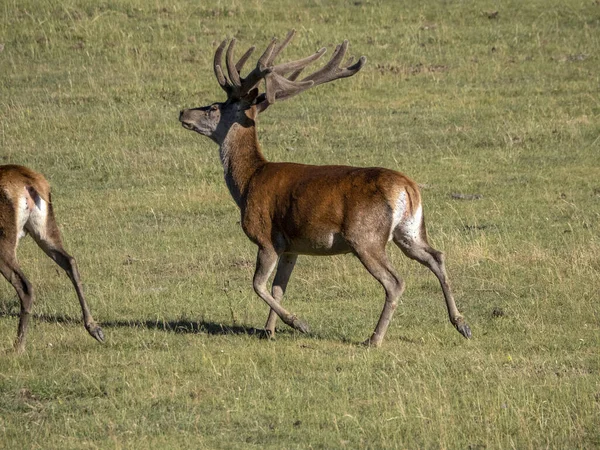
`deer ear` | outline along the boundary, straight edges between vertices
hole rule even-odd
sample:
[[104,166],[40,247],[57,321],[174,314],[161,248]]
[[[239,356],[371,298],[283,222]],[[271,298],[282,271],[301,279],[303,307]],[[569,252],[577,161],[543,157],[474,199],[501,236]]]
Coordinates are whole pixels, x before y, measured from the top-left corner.
[[266,95],[266,93],[262,93],[256,98],[255,102],[256,108],[258,113],[260,113],[267,109],[270,104],[267,100]]
[[262,100],[260,97],[256,104],[256,108],[258,113],[261,113],[265,111],[270,105],[270,103],[264,97]]
[[259,93],[258,88],[254,88],[248,92],[243,98],[244,101],[250,103],[248,104],[253,104],[256,99],[257,98]]

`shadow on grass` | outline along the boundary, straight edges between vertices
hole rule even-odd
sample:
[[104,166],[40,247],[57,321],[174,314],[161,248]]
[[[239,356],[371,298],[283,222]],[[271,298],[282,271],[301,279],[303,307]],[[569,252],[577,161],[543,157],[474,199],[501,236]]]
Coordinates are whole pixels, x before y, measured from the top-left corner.
[[[256,336],[262,339],[267,338],[264,329],[240,325],[228,325],[204,320],[194,321],[186,319],[170,320],[118,320],[98,322],[103,329],[124,328],[157,330],[181,334],[202,334],[215,336],[232,335],[243,335]],[[39,314],[33,314],[32,319],[50,323],[56,323],[83,326],[83,319],[59,315]],[[339,336],[334,339],[342,343],[351,345],[362,346],[361,342],[352,340],[345,336]],[[423,345],[422,341],[405,336],[400,336],[399,340],[411,345]],[[298,332],[288,328],[276,328],[276,335],[292,335]],[[18,319],[19,313],[9,312],[0,308],[0,318],[11,317]],[[319,340],[324,339],[331,341],[331,337],[324,337],[314,333],[308,333],[307,337]]]
[[125,320],[107,321],[100,324],[103,328],[140,328],[153,329],[170,332],[185,334],[229,335],[258,335],[260,336],[264,334],[264,330],[253,327],[249,327],[240,325],[228,325],[207,321],[195,321],[183,319],[177,320]]
[[[119,320],[99,322],[100,326],[105,329],[116,328],[140,328],[151,329],[182,334],[230,335],[255,335],[261,337],[265,337],[264,329],[240,325],[229,325],[213,322],[203,320],[199,321],[194,321],[186,319],[170,320],[156,320]],[[83,319],[59,315],[37,314],[33,314],[32,319],[49,323],[56,323],[78,325],[83,326]],[[7,317],[13,317],[18,319],[19,313],[4,311],[0,310],[0,318]],[[277,329],[277,334],[292,334],[293,330]]]

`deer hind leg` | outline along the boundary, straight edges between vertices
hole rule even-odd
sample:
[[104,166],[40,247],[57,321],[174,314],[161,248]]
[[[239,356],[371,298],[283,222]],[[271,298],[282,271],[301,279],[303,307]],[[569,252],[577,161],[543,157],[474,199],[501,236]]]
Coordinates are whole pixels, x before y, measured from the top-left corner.
[[405,286],[403,281],[397,274],[389,262],[385,252],[384,247],[380,249],[367,251],[355,251],[357,256],[361,262],[373,277],[383,286],[386,295],[383,309],[375,329],[371,337],[362,343],[369,346],[379,347],[383,340],[397,305],[398,298],[402,295]]
[[417,261],[431,270],[438,279],[441,286],[446,303],[449,317],[451,322],[460,333],[466,338],[471,338],[471,331],[464,318],[457,309],[453,295],[449,284],[448,277],[446,272],[443,253],[432,248],[427,241],[424,220],[422,214],[418,222],[399,224],[393,232],[393,239],[395,243],[408,257]]
[[34,296],[32,287],[20,269],[16,257],[16,250],[19,238],[23,235],[23,227],[28,218],[29,210],[29,205],[24,195],[16,204],[10,199],[4,191],[0,188],[0,272],[14,288],[19,298],[21,307],[17,335],[14,345],[16,351],[20,353],[24,351],[27,332]]
[[267,282],[277,263],[279,255],[273,248],[267,247],[260,247],[258,251],[256,268],[253,280],[253,286],[256,293],[270,306],[271,310],[282,319],[282,321],[291,327],[303,333],[307,333],[309,330],[308,325],[286,310],[279,303],[269,292],[267,288]]
[[94,321],[84,296],[79,274],[75,259],[64,250],[60,234],[52,209],[52,205],[46,202],[33,191],[32,196],[36,205],[31,212],[26,228],[41,249],[66,272],[74,287],[82,310],[84,325],[89,334],[100,342],[104,342],[104,335],[100,326]]
[[19,298],[21,307],[17,335],[14,346],[17,353],[22,353],[25,349],[25,344],[30,315],[33,304],[34,298],[32,286],[21,271],[14,257],[8,255],[6,251],[10,252],[14,252],[14,247],[8,245],[4,245],[6,241],[0,243],[0,272],[11,284],[15,290]]
[[[298,256],[294,254],[283,254],[279,259],[275,276],[273,281],[271,293],[277,303],[281,303],[283,296],[285,293],[289,279],[294,268]],[[271,338],[275,336],[275,327],[278,316],[276,312],[271,308],[265,327],[265,331],[268,337]]]

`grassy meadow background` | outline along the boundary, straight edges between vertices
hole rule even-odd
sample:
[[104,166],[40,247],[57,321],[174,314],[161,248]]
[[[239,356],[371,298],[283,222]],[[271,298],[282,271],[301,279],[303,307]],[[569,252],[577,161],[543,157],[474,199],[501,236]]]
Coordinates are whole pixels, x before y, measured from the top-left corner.
[[[458,448],[596,448],[600,447],[600,2],[592,0],[473,1],[371,0],[344,1],[2,0],[0,12],[0,163],[24,164],[43,172],[53,185],[55,210],[69,251],[77,258],[90,308],[106,332],[106,345],[99,345],[83,330],[77,298],[66,276],[28,238],[21,241],[19,259],[37,294],[26,354],[15,356],[12,351],[20,306],[9,283],[0,282],[0,448]],[[256,250],[240,229],[238,211],[225,186],[216,146],[208,139],[183,129],[177,120],[179,110],[225,99],[211,71],[215,46],[225,37],[237,36],[239,53],[254,43],[262,50],[272,36],[284,36],[291,27],[299,32],[280,60],[297,58],[349,38],[351,54],[368,56],[367,65],[356,77],[321,86],[271,108],[260,117],[259,136],[267,159],[312,163],[382,166],[403,171],[422,184],[430,241],[445,253],[458,304],[471,326],[474,339],[465,341],[449,323],[436,277],[390,245],[389,256],[408,285],[381,349],[368,349],[357,344],[370,335],[383,305],[383,290],[352,256],[324,258],[300,257],[286,294],[285,306],[311,324],[312,334],[305,337],[280,324],[277,340],[268,343],[257,336],[269,311],[250,286]]]

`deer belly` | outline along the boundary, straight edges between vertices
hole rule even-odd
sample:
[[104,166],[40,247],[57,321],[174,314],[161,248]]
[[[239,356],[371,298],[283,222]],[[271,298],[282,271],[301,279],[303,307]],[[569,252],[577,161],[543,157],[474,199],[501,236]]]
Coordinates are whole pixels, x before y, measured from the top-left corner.
[[299,254],[314,255],[327,255],[342,254],[350,252],[351,248],[347,242],[340,233],[330,232],[332,233],[324,233],[317,236],[298,236],[288,240],[289,243],[288,247],[290,252]]

